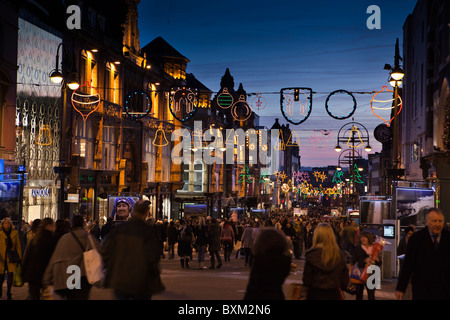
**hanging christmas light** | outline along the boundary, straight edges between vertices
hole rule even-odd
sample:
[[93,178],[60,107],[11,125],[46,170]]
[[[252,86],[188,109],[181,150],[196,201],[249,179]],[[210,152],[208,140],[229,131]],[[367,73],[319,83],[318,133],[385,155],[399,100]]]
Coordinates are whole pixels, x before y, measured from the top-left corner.
[[[101,101],[101,97],[97,89],[90,85],[89,81],[85,81],[85,83],[77,89],[73,91],[71,98],[71,102],[73,107],[82,117],[84,121],[87,121],[88,117],[94,112],[98,109]],[[84,93],[84,92],[94,91],[94,94]]]
[[[355,98],[351,92],[344,90],[336,90],[329,94],[327,98],[325,103],[325,107],[327,112],[330,116],[331,117],[335,119],[340,120],[346,119],[352,116],[356,110],[357,106],[357,103]],[[352,101],[352,104],[350,112],[346,115],[337,115],[333,113],[331,109],[339,109],[335,106],[340,103],[333,102],[335,103],[330,103],[331,99],[334,98],[339,95],[343,95],[346,97],[350,97]],[[331,107],[331,104],[333,104],[333,107]]]
[[181,122],[185,122],[191,119],[195,114],[197,110],[198,106],[198,93],[197,89],[195,89],[184,87],[172,87],[170,91],[169,100],[169,109],[172,114],[177,120]]
[[125,112],[128,118],[136,120],[141,119],[149,115],[151,111],[152,107],[152,102],[150,97],[146,91],[140,90],[136,90],[127,94],[124,103]]
[[[395,108],[396,107],[392,105],[392,103],[394,99],[380,100],[376,100],[375,97],[379,94],[385,91],[387,92],[391,92],[393,93],[394,91],[387,89],[387,86],[383,86],[381,90],[375,93],[370,102],[372,111],[375,115],[377,117],[382,120],[389,127],[394,119],[396,117],[395,116],[390,119],[391,120],[386,120],[381,116],[374,111],[376,110],[391,110]],[[399,102],[397,115],[401,112],[402,108],[402,100],[400,96],[398,96]],[[388,104],[388,106],[386,107],[375,107],[373,102],[381,104]]]
[[283,88],[280,92],[280,105],[281,111],[285,119],[292,124],[297,125],[302,123],[307,120],[311,113],[312,109],[312,88]]

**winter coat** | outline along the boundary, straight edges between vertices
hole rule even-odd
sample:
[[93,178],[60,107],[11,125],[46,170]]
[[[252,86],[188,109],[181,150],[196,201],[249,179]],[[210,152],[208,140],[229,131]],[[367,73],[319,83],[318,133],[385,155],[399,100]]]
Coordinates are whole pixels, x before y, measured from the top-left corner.
[[[4,230],[0,228],[0,274],[5,274],[5,258],[7,262],[8,272],[14,272],[16,268],[17,263],[11,263],[9,260],[9,256],[10,255],[6,254],[7,248],[7,236]],[[22,252],[19,238],[18,231],[14,229],[11,229],[10,237],[11,241],[11,248],[9,248],[13,250],[15,249],[18,253],[21,259],[22,257]]]
[[200,228],[198,225],[196,228],[196,232],[195,230],[196,238],[195,245],[198,246],[204,246],[208,244],[208,234],[207,230],[209,229],[205,225]]
[[346,288],[349,282],[349,272],[343,255],[341,252],[341,259],[334,264],[325,266],[322,261],[322,248],[314,248],[306,252],[305,259],[305,263],[303,275],[303,286],[308,288],[307,298],[312,300],[312,296],[319,291],[326,292],[331,292],[331,296],[333,296],[333,291],[335,299],[339,299],[339,288],[344,289]]
[[221,233],[221,240],[224,241],[232,242],[234,238],[235,233],[234,232],[232,226],[228,224],[229,225],[224,225],[224,226]]
[[[48,285],[52,285],[55,290],[67,289],[67,279],[73,274],[67,273],[68,267],[72,265],[77,265],[80,269],[80,277],[86,276],[83,260],[83,251],[93,249],[88,238],[89,234],[85,229],[79,227],[73,229],[69,232],[63,235],[58,242],[49,262],[44,274],[42,283],[44,286]],[[96,244],[96,248],[100,253],[100,248],[97,240],[93,236],[94,243]],[[76,241],[75,237],[80,241],[81,245]]]
[[245,295],[243,300],[284,300],[284,294],[282,288],[284,282],[290,271],[291,259],[288,255],[278,254],[276,255],[256,255],[254,259]]
[[249,226],[244,229],[241,240],[242,242],[242,246],[245,248],[252,248],[253,242],[252,233],[254,228]]
[[221,231],[220,225],[217,223],[213,223],[209,226],[208,230],[209,240],[209,252],[211,252],[220,251],[221,247],[221,243],[220,239]]
[[141,296],[153,295],[165,289],[161,281],[159,264],[160,260],[160,245],[151,226],[147,224],[142,220],[133,216],[130,220],[114,227],[103,247],[102,254],[106,270],[105,281],[105,287],[114,289],[117,292],[128,295]]
[[177,242],[178,232],[177,227],[176,229],[175,225],[169,225],[168,228],[167,232],[168,242],[169,245],[173,245]]
[[44,273],[53,253],[57,243],[55,238],[51,231],[47,230],[42,230],[42,233],[38,233],[34,236],[33,240],[29,243],[24,255],[24,259],[22,263],[22,281],[27,282],[41,283]]
[[[192,255],[192,247],[191,245],[194,235],[191,227],[189,226],[182,225],[179,230],[178,247],[178,255],[181,257],[188,256]],[[186,240],[184,237],[185,233],[188,237]]]

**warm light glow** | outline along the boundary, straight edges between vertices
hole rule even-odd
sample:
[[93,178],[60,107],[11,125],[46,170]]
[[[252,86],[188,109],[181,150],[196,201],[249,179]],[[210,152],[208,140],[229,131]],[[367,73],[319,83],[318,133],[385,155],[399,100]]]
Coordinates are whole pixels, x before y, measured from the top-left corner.
[[56,70],[51,73],[50,78],[53,83],[60,84],[62,82],[63,78],[63,76],[59,70]]
[[365,151],[370,152],[372,149],[370,145],[368,145],[365,147]]
[[343,168],[339,166],[335,169],[337,169],[337,171],[341,171],[342,169]]
[[335,148],[336,153],[337,152],[340,152],[342,149],[338,144]]
[[402,85],[402,81],[400,80],[396,80],[391,77],[389,80],[390,85],[393,87],[397,86],[401,86]]
[[392,70],[391,74],[390,74],[393,79],[399,81],[397,80],[401,80],[403,78],[405,74],[402,68],[398,67],[397,67]]
[[74,80],[68,83],[68,87],[72,90],[77,90],[79,87],[80,86],[79,83]]

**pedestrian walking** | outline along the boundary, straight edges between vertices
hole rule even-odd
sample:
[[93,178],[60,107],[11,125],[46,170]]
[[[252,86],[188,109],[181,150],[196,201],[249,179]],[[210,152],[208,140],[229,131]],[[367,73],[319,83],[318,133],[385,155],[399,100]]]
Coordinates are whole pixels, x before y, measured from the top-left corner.
[[252,236],[253,230],[253,222],[251,221],[245,226],[241,239],[242,243],[242,247],[244,250],[245,256],[245,260],[244,264],[245,266],[249,266],[251,267],[253,261],[252,257],[252,251],[251,253],[253,242],[253,234]]
[[219,224],[215,218],[211,218],[211,223],[208,228],[209,247],[208,247],[210,255],[210,260],[211,262],[210,269],[214,269],[216,268],[215,263],[215,258],[217,259],[218,265],[217,263],[217,268],[221,268],[222,264],[222,260],[220,255],[219,252],[221,248],[221,242],[220,238],[221,234],[221,228]]
[[284,300],[285,298],[282,288],[284,282],[290,271],[291,259],[288,248],[288,243],[285,235],[280,231],[273,228],[266,228],[259,232],[254,244],[254,262],[251,269],[244,300]]
[[[41,219],[36,219],[31,222],[31,227],[29,231],[27,232],[26,237],[26,246],[28,245],[30,243],[37,231],[41,221]],[[25,246],[25,251],[26,249],[26,248]]]
[[113,227],[113,218],[111,217],[107,217],[107,221],[106,222],[101,228],[100,234],[102,242],[103,243],[105,242],[107,237],[111,231]]
[[450,232],[444,229],[444,214],[442,210],[438,208],[430,208],[426,215],[426,228],[413,233],[408,241],[403,266],[400,272],[396,289],[396,299],[402,299],[408,285],[409,279],[411,279],[412,295],[412,300],[435,300],[450,299]]
[[229,221],[225,221],[221,233],[221,241],[223,245],[224,255],[224,261],[230,261],[230,257],[233,250],[233,246],[234,242],[235,234]]
[[148,225],[145,221],[150,212],[149,201],[139,200],[134,207],[132,217],[125,223],[115,226],[104,245],[103,252],[104,265],[106,269],[105,282],[105,287],[113,289],[118,300],[149,300],[154,295],[164,290],[160,275],[160,249],[158,241],[152,227]]
[[[53,253],[45,271],[42,282],[44,287],[53,287],[54,293],[66,300],[87,300],[92,286],[87,280],[86,273],[83,261],[83,255],[84,251],[92,249],[91,243],[88,237],[92,237],[93,241],[96,245],[96,249],[100,252],[100,246],[96,239],[88,234],[90,233],[85,229],[86,220],[80,215],[74,215],[71,224],[71,229],[60,238]],[[80,287],[76,289],[68,287],[68,277],[72,275],[67,271],[75,265],[80,269],[80,277],[79,281]]]
[[349,282],[349,273],[344,256],[339,247],[333,230],[328,223],[320,223],[314,230],[312,245],[305,255],[305,263],[303,275],[303,284],[301,294],[301,298],[309,300],[337,300],[342,299],[342,292],[347,286]]
[[101,233],[101,229],[99,225],[99,220],[95,219],[97,220],[94,220],[89,232],[97,241],[100,241]]
[[[6,217],[1,221],[0,234],[0,298],[2,294],[3,283],[5,279],[5,273],[7,277],[7,299],[12,301],[12,295],[11,290],[13,282],[13,276],[19,262],[22,258],[22,254],[21,245],[18,232],[15,228],[10,218]],[[19,261],[14,262],[15,256],[17,257]],[[11,251],[16,253],[10,254]]]
[[57,219],[55,222],[55,230],[54,235],[53,233],[56,243],[57,243],[60,238],[65,234],[70,231],[70,223],[68,223],[63,219]]
[[167,232],[167,238],[169,250],[169,259],[174,259],[175,245],[177,243],[178,237],[178,230],[176,226],[174,221],[170,221]]
[[198,224],[195,228],[196,228],[195,235],[196,233],[196,239],[194,244],[196,248],[198,254],[198,258],[199,268],[202,269],[207,269],[207,268],[204,263],[205,260],[206,250],[208,242],[208,232],[205,218],[200,216]]
[[189,259],[192,254],[192,248],[191,244],[192,242],[193,232],[192,228],[188,225],[184,219],[181,219],[180,222],[178,241],[178,256],[180,257],[180,261],[181,267],[189,269]]
[[[372,251],[373,251],[374,237],[372,233],[366,231],[362,231],[359,236],[360,242],[353,250],[352,261],[352,265],[357,264],[359,268],[363,268],[369,265],[374,265],[381,266],[381,260],[380,256],[373,256]],[[368,300],[375,300],[375,289],[371,289],[367,286],[367,282],[362,284],[356,284],[356,300],[363,300],[363,296],[364,288],[366,288],[368,296]]]
[[56,246],[57,241],[53,234],[55,230],[55,224],[52,218],[44,218],[40,223],[39,227],[35,235],[29,244],[24,254],[24,258],[22,264],[22,278],[23,282],[28,283],[29,291],[29,300],[40,300],[43,283],[42,281],[44,273]]

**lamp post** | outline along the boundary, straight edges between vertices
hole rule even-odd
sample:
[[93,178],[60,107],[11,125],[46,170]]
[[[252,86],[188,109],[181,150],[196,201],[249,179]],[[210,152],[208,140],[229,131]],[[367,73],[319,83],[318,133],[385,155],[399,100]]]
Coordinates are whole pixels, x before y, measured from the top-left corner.
[[[355,159],[356,157],[360,158],[361,156],[358,150],[355,149],[365,146],[365,152],[369,152],[372,150],[370,144],[369,138],[369,134],[365,126],[360,123],[356,122],[352,118],[352,122],[347,123],[342,126],[339,131],[337,137],[337,144],[335,148],[336,153],[342,151],[341,143],[345,143],[349,148],[341,153],[338,162],[338,167],[340,167],[341,161],[340,157],[347,152],[351,155],[347,156],[349,160],[346,162],[350,164],[349,171],[354,179],[354,178],[358,172],[355,172]],[[351,188],[353,194],[356,194],[356,184],[353,180],[353,184]]]
[[74,90],[78,89],[79,85],[77,78],[76,72],[73,71],[66,73],[59,69],[59,51],[62,46],[63,48],[63,43],[60,43],[57,48],[56,53],[56,62],[55,69],[50,72],[50,78],[53,83],[57,84],[61,84],[61,89],[63,98],[62,105],[61,133],[60,144],[59,166],[54,167],[54,172],[59,174],[60,182],[60,190],[58,208],[58,217],[63,219],[64,197],[64,182],[67,175],[71,172],[71,167],[66,167],[66,150],[65,146],[66,142],[66,128],[67,106],[67,86],[70,90]]
[[393,118],[394,116],[393,141],[393,148],[392,157],[393,169],[395,170],[399,169],[398,142],[398,97],[398,87],[402,84],[402,80],[404,76],[404,71],[400,65],[400,60],[401,58],[399,52],[399,41],[397,37],[395,49],[394,65],[392,68],[390,65],[386,64],[384,69],[390,71],[390,75],[389,82],[394,88],[394,111]]

